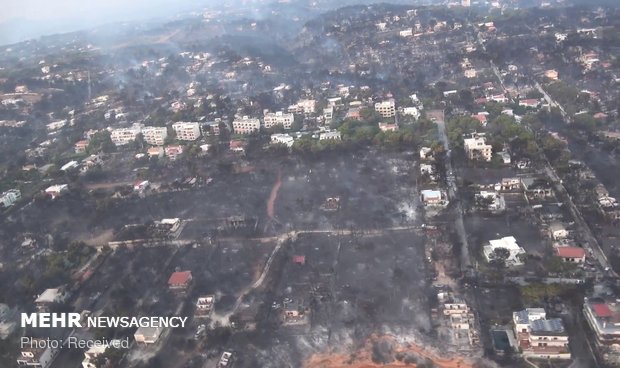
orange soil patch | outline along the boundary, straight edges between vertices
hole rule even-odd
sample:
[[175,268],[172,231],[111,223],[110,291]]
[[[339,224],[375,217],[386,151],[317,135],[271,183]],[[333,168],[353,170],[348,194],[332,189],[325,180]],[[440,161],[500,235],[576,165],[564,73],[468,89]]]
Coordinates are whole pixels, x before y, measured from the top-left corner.
[[388,364],[378,364],[372,362],[372,349],[373,343],[382,340],[392,341],[394,348],[394,353],[411,353],[423,358],[429,358],[438,368],[473,368],[472,364],[462,357],[447,358],[438,356],[437,354],[413,343],[404,345],[398,344],[392,336],[374,336],[369,339],[364,348],[351,355],[337,354],[315,354],[304,364],[304,368],[377,368],[416,367],[416,364],[408,364],[396,361]]
[[281,176],[281,172],[279,170],[278,174],[277,179],[271,191],[269,198],[267,202],[267,212],[268,216],[270,219],[274,219],[275,213],[275,202],[277,198],[278,192],[282,184]]

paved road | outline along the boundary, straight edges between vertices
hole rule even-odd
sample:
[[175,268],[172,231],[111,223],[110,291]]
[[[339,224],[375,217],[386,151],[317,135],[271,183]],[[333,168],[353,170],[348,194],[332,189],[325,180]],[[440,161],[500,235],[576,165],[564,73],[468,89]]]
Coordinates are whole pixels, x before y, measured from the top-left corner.
[[[611,269],[608,259],[602,250],[598,241],[592,232],[589,226],[584,219],[581,213],[574,203],[572,199],[555,170],[546,159],[545,170],[547,175],[553,182],[557,193],[561,195],[564,203],[568,206],[575,221],[587,243],[586,247],[589,251],[590,255],[597,259],[602,268],[606,270],[609,269],[608,274],[617,277],[619,276]],[[563,117],[568,124],[572,121],[563,106],[556,102],[542,87],[539,82],[535,81],[535,86],[539,92],[543,95],[545,99],[550,106],[559,108]],[[494,63],[491,60],[491,65],[494,73],[500,82],[502,88],[505,94],[506,90],[502,77]],[[478,42],[486,51],[486,48],[481,38],[480,34],[478,34]]]
[[[615,277],[619,277],[611,268],[608,260],[599,243],[588,224],[587,224],[580,211],[574,203],[571,196],[566,189],[557,173],[547,159],[545,165],[545,170],[548,177],[553,181],[556,192],[562,196],[563,201],[568,207],[575,221],[586,241],[585,247],[589,250],[590,255],[597,259],[598,262],[604,270],[610,270],[605,272]],[[564,108],[551,97],[547,93],[537,81],[535,85],[539,92],[541,92],[549,105],[560,109],[563,117],[567,123],[571,122],[570,117],[566,112]]]
[[461,268],[464,272],[470,268],[471,264],[467,234],[464,226],[463,217],[463,211],[460,200],[457,196],[458,190],[453,168],[452,163],[450,147],[444,119],[444,113],[441,111],[435,111],[432,115],[437,120],[435,120],[438,127],[439,139],[443,145],[446,152],[445,158],[446,178],[448,186],[448,196],[450,200],[454,205],[455,217],[455,225],[459,238],[461,241]]
[[563,106],[562,106],[554,100],[551,97],[542,87],[536,80],[535,85],[535,86],[539,92],[543,94],[544,98],[549,105],[551,107],[555,107],[559,108],[561,112],[563,117],[566,121],[570,123],[571,121],[570,117],[566,112]]
[[577,207],[555,171],[548,162],[545,165],[545,170],[549,178],[553,181],[556,192],[560,194],[563,203],[568,206],[574,219],[576,224],[580,228],[580,233],[584,238],[586,242],[585,247],[589,252],[599,263],[604,270],[608,270],[606,273],[615,277],[619,276],[611,269],[610,264],[598,241]]

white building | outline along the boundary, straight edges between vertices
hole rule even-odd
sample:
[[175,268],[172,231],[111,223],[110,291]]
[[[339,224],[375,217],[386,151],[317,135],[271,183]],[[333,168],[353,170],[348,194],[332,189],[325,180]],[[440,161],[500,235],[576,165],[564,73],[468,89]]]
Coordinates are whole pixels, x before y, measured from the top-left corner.
[[316,108],[316,100],[310,99],[301,99],[303,100],[299,100],[296,104],[289,107],[289,112],[296,113],[312,114],[315,112]]
[[45,311],[49,309],[49,307],[55,304],[64,302],[68,297],[68,295],[64,288],[53,288],[47,289],[36,298],[35,303],[38,311]]
[[549,232],[552,239],[557,240],[565,239],[568,237],[569,233],[562,223],[558,222],[554,222],[549,225]]
[[323,109],[323,117],[325,121],[325,123],[328,123],[332,121],[333,117],[334,110],[333,105],[332,107],[328,107]]
[[1,205],[5,208],[12,206],[13,204],[21,198],[21,194],[20,190],[14,189],[12,189],[5,192],[0,195],[0,205]]
[[86,351],[84,353],[85,358],[82,362],[82,367],[85,368],[97,368],[97,367],[94,363],[94,361],[98,356],[106,352],[107,347],[102,345],[98,345],[92,347]]
[[483,250],[484,254],[488,261],[490,261],[493,259],[493,255],[496,249],[502,248],[508,250],[509,254],[508,258],[506,259],[506,263],[510,265],[518,265],[522,264],[522,263],[518,256],[526,253],[524,249],[518,245],[515,238],[511,236],[489,241],[489,245],[484,246]]
[[198,317],[206,317],[212,312],[214,304],[215,298],[213,295],[205,295],[207,296],[199,297],[197,300],[196,305],[195,316]]
[[156,147],[152,147],[147,150],[147,154],[149,157],[150,158],[155,158],[153,157],[162,158],[164,155],[164,148],[160,146]]
[[67,122],[67,120],[61,120],[59,121],[53,122],[46,125],[47,130],[50,131],[54,131],[66,126]]
[[433,150],[429,147],[422,147],[419,153],[420,159],[424,160],[427,159],[431,159],[433,156]]
[[408,28],[399,32],[399,35],[402,37],[409,37],[413,36],[413,30],[412,28]]
[[513,320],[515,327],[515,333],[527,332],[531,323],[535,320],[546,319],[546,311],[542,308],[527,308],[521,311],[513,312]]
[[446,194],[444,191],[440,190],[428,189],[430,190],[422,190],[420,193],[422,202],[427,206],[447,206],[448,202]]
[[319,136],[319,140],[341,140],[341,135],[339,131],[334,131],[336,130],[332,131],[329,131],[321,132]]
[[291,113],[283,113],[282,110],[274,113],[264,112],[264,126],[268,129],[278,125],[284,126],[284,129],[291,129],[292,125],[294,121],[294,115]]
[[291,147],[292,147],[294,142],[294,138],[288,134],[272,134],[271,137],[271,143],[274,144],[281,144],[285,145],[290,148]]
[[168,135],[168,131],[166,127],[144,127],[141,131],[145,142],[150,145],[159,146],[163,146],[166,139]]
[[260,120],[255,118],[250,118],[247,116],[245,116],[240,119],[235,119],[232,124],[233,124],[233,129],[235,134],[249,134],[260,131]]
[[134,338],[137,344],[141,344],[139,343],[146,345],[153,344],[157,342],[162,332],[162,329],[158,327],[139,327],[134,334]]
[[68,191],[68,185],[66,184],[62,184],[58,185],[55,185],[48,187],[45,191],[46,194],[50,195],[52,199],[54,199],[61,195],[63,193],[67,191]]
[[513,321],[515,325],[515,333],[517,337],[518,344],[524,356],[539,359],[571,359],[571,354],[569,348],[569,338],[567,333],[560,318],[547,319],[544,309],[540,308],[530,308],[513,313]]
[[488,201],[486,210],[487,209],[491,211],[503,211],[506,209],[505,198],[503,195],[495,191],[481,191],[475,194],[475,199],[479,202]]
[[473,137],[464,139],[464,148],[468,158],[472,160],[482,159],[486,161],[491,161],[492,157],[492,146],[487,144],[485,138],[482,136],[475,136]]
[[411,116],[417,119],[420,117],[420,113],[417,107],[405,107],[403,110],[403,115],[407,116]]
[[385,101],[379,102],[375,104],[375,111],[381,115],[385,118],[394,117],[396,113],[395,103],[394,99],[390,99]]
[[111,131],[111,139],[113,143],[117,146],[123,146],[135,141],[137,137],[141,133],[142,127],[139,125],[135,125],[129,128],[123,128],[115,129]]
[[595,341],[598,346],[603,349],[611,348],[617,350],[620,346],[620,306],[619,299],[613,298],[585,298],[583,309],[584,315],[590,327],[595,335]]
[[195,141],[201,137],[200,126],[198,122],[178,122],[171,125],[176,134],[176,139],[184,141]]
[[423,174],[428,174],[429,176],[433,176],[435,172],[433,165],[429,164],[421,163],[420,166],[420,174],[425,175]]
[[77,161],[71,161],[67,163],[60,168],[61,171],[65,171],[65,172],[76,168],[80,165],[79,164]]

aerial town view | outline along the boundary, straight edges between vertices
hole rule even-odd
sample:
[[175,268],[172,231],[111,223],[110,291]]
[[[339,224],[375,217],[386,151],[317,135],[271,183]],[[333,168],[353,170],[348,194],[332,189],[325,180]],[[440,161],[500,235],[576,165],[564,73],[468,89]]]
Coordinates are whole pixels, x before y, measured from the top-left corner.
[[0,12],[0,368],[394,368],[583,368],[620,367],[620,50],[620,0],[92,0],[3,0]]

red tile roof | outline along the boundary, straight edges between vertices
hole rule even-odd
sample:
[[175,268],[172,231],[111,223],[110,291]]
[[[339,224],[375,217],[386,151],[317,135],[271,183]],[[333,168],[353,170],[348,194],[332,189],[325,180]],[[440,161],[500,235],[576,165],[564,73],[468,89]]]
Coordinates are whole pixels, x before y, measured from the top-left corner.
[[487,119],[485,115],[478,114],[476,115],[472,115],[473,118],[477,120],[481,123],[483,124],[487,122]]
[[558,256],[564,258],[584,258],[586,254],[584,249],[579,247],[557,247],[556,250]]
[[191,271],[181,271],[179,272],[174,272],[170,277],[168,281],[168,285],[171,286],[181,286],[186,285],[192,280],[192,276]]
[[519,103],[520,106],[537,106],[540,102],[539,100],[535,99],[523,99],[525,100],[521,100]]
[[229,146],[231,149],[238,148],[242,148],[245,146],[245,142],[241,140],[232,140],[229,142]]
[[298,255],[293,257],[293,263],[298,264],[305,264],[305,256],[301,255]]
[[606,304],[592,304],[591,307],[598,318],[599,317],[603,318],[607,317],[611,317],[613,314],[608,305]]

